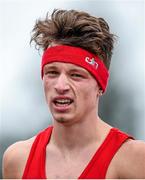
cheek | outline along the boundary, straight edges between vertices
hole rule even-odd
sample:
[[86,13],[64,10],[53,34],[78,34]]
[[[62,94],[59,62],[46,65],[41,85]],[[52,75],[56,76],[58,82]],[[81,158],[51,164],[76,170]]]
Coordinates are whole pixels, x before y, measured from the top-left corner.
[[93,105],[96,104],[97,100],[98,95],[97,97],[98,87],[94,85],[93,86],[89,85],[89,82],[88,85],[84,87],[81,87],[80,92],[81,93],[79,93],[82,100],[84,103],[84,101]]
[[51,91],[51,85],[48,81],[44,80],[43,82],[43,86],[46,98],[48,97]]
[[52,83],[49,79],[45,78],[43,80],[43,84],[44,90],[48,90],[51,89],[52,85]]
[[90,101],[91,102],[95,100],[96,102],[97,93],[97,89],[93,86],[89,86],[89,82],[88,85],[83,87],[80,87],[80,91],[79,94],[80,98],[84,101]]

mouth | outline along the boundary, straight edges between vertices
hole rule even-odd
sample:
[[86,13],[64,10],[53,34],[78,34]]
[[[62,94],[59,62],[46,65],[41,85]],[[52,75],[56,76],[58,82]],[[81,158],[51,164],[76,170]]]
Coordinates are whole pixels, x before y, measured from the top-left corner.
[[75,101],[71,98],[67,97],[56,97],[58,98],[54,98],[52,102],[53,102],[55,109],[59,111],[65,111],[69,109],[71,104]]

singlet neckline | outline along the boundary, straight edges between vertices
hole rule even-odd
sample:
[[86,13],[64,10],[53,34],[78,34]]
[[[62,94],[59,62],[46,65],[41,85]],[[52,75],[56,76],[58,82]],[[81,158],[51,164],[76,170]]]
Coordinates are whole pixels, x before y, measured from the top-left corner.
[[[89,171],[95,162],[96,160],[99,156],[99,155],[111,138],[112,137],[112,133],[115,131],[118,131],[118,129],[113,127],[114,128],[111,128],[105,138],[102,143],[92,156],[92,157],[88,163],[82,171],[78,178],[76,179],[83,179],[84,176],[85,178],[85,176]],[[40,173],[42,174],[42,178],[43,176],[45,180],[46,179],[49,178],[46,175],[46,147],[50,140],[51,135],[52,133],[53,127],[50,127],[50,131],[49,131],[47,140],[45,146],[43,150],[42,159],[42,168],[40,168],[44,171]]]

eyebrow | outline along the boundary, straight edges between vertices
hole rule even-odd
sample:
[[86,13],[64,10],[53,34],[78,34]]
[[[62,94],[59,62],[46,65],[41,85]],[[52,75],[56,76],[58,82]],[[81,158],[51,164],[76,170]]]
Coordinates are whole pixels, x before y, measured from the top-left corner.
[[45,70],[50,69],[57,69],[59,68],[53,65],[46,66],[48,65],[44,66],[44,70],[47,69]]
[[68,71],[75,72],[81,72],[87,74],[89,74],[87,71],[79,68],[73,68]]

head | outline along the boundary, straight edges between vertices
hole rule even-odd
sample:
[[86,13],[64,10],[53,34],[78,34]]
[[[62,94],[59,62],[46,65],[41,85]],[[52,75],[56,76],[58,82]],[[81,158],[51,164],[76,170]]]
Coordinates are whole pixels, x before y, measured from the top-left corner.
[[[105,20],[101,18],[97,18],[92,16],[85,12],[81,12],[73,10],[54,10],[54,11],[49,19],[48,14],[44,20],[38,20],[35,25],[33,30],[33,34],[31,40],[36,42],[36,47],[42,48],[44,51],[42,62],[42,73],[46,98],[48,104],[54,118],[55,119],[63,123],[68,122],[72,122],[72,119],[82,119],[87,116],[91,114],[96,114],[97,107],[98,103],[98,99],[101,94],[102,90],[101,84],[97,80],[92,72],[84,66],[81,66],[81,62],[78,63],[76,58],[75,63],[72,61],[58,62],[58,57],[54,60],[47,63],[43,63],[44,57],[47,52],[51,46],[66,45],[80,48],[91,54],[91,57],[96,57],[100,60],[98,63],[102,64],[103,68],[109,69],[111,58],[113,46],[114,39],[114,35],[109,32],[109,27]],[[58,51],[55,53],[58,54]],[[90,59],[87,61],[90,62]]]

